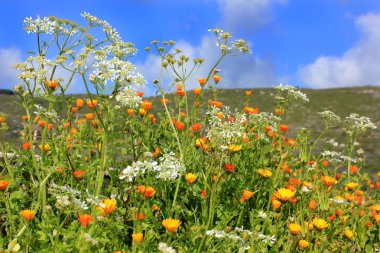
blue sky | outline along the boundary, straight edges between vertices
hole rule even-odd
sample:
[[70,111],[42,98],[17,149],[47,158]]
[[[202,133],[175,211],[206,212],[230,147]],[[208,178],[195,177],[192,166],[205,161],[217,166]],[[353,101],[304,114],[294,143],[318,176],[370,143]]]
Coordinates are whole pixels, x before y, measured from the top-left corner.
[[[117,29],[124,40],[133,42],[140,51],[132,60],[148,81],[158,78],[158,61],[144,52],[144,48],[153,40],[174,40],[190,55],[206,58],[205,68],[198,73],[200,77],[217,57],[217,49],[211,35],[206,31],[210,28],[218,27],[231,32],[234,38],[244,38],[252,45],[253,55],[229,58],[220,66],[223,77],[222,88],[243,87],[271,87],[282,82],[304,87],[317,88],[341,87],[367,85],[380,85],[379,61],[380,55],[380,1],[376,0],[200,0],[171,1],[167,0],[112,0],[108,1],[92,0],[63,1],[41,0],[36,1],[16,0],[0,0],[0,88],[12,88],[17,82],[16,73],[11,67],[15,62],[24,60],[27,56],[26,51],[35,49],[35,38],[21,29],[25,17],[54,16],[73,20],[79,23],[85,23],[80,13],[87,12],[106,20]],[[82,88],[78,84],[72,92],[81,92]]]

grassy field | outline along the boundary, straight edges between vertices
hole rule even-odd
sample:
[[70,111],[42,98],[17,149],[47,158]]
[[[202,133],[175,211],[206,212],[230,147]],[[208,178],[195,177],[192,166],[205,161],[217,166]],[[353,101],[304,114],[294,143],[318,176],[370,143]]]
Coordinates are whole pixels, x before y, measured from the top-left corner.
[[[376,124],[378,128],[367,136],[359,140],[360,145],[366,154],[368,171],[374,172],[380,170],[380,113],[379,109],[380,101],[380,87],[356,87],[354,88],[325,89],[317,90],[307,89],[301,90],[308,95],[310,102],[293,105],[286,117],[286,121],[289,126],[289,136],[295,137],[297,131],[301,128],[307,128],[311,130],[313,136],[318,135],[323,128],[323,121],[318,119],[317,113],[325,110],[329,110],[334,112],[343,119],[351,113],[357,113],[360,115],[370,117],[372,121]],[[5,138],[16,145],[20,144],[17,140],[19,132],[21,129],[21,117],[24,113],[22,108],[19,104],[20,100],[17,95],[10,95],[0,94],[0,112],[5,112],[8,116],[8,122],[10,126],[10,130]],[[252,95],[249,102],[250,106],[259,107],[260,111],[273,112],[274,106],[273,89],[268,89],[261,88],[252,90]],[[244,92],[246,90],[238,89],[222,89],[218,91],[218,99],[226,105],[230,106],[233,111],[236,108],[241,111],[243,103],[246,99]],[[336,128],[329,131],[326,136],[325,141],[333,140],[341,146],[345,141],[341,128]],[[154,113],[159,112],[162,108],[158,97],[146,98],[154,102]],[[212,93],[208,90],[205,95],[205,101],[212,98]],[[193,92],[188,92],[190,103],[194,100]],[[84,97],[79,95],[75,96]]]

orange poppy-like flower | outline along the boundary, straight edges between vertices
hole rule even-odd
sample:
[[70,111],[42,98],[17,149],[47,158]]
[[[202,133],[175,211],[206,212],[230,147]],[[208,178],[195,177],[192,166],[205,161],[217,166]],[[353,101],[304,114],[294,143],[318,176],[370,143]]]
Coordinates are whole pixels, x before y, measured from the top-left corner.
[[185,126],[186,125],[182,122],[176,121],[175,125],[177,129],[181,131],[184,130]]
[[201,194],[203,199],[205,199],[207,195],[207,193],[206,189],[203,189]]
[[198,131],[202,128],[202,124],[200,123],[196,123],[192,125],[191,129],[194,131]]
[[354,165],[351,165],[350,168],[349,167],[351,173],[354,174],[358,171],[358,167]]
[[219,108],[223,106],[223,103],[219,101],[211,100],[210,100],[209,104],[212,106],[218,107]]
[[273,209],[276,210],[281,207],[282,203],[276,199],[273,199],[272,202]]
[[27,142],[22,144],[22,149],[26,151],[29,150],[30,150],[31,144],[30,146],[30,142]]
[[290,234],[296,235],[300,233],[302,229],[301,225],[296,223],[291,223],[288,225],[289,231],[292,233]]
[[317,204],[317,203],[313,198],[309,203],[309,208],[310,210],[314,210],[316,208]]
[[51,130],[53,129],[54,125],[49,123],[48,126],[48,130],[52,131]]
[[185,96],[185,91],[181,90],[177,90],[177,94],[181,97]]
[[253,192],[247,189],[246,188],[243,192],[243,194],[241,198],[241,201],[244,202],[253,196]]
[[221,80],[221,76],[215,75],[214,74],[212,78],[213,78],[215,84],[216,84]]
[[169,101],[166,97],[165,99],[161,98],[160,100],[161,104],[166,105],[167,105]]
[[87,113],[86,115],[85,113],[85,118],[88,120],[93,120],[94,118],[94,114],[92,113]]
[[352,230],[348,229],[346,229],[344,233],[347,239],[350,240],[354,237],[354,234]]
[[144,92],[138,91],[136,93],[137,96],[142,97],[144,94]]
[[168,218],[170,219],[164,219],[162,222],[162,224],[169,233],[175,233],[181,224],[181,221],[176,219]]
[[132,238],[133,242],[138,243],[144,242],[143,241],[143,237],[144,237],[142,232],[138,232],[140,233],[136,233],[132,234]]
[[23,121],[27,121],[29,119],[28,115],[23,115],[22,118]]
[[114,199],[104,199],[100,204],[100,205],[103,209],[106,214],[110,214],[111,213],[115,210],[117,205],[117,201]]
[[21,217],[22,217],[26,220],[29,221],[33,219],[35,215],[35,211],[34,210],[26,209],[24,211],[23,209],[20,213]]
[[190,185],[194,183],[197,178],[198,177],[194,174],[192,173],[188,173],[185,175],[185,179],[187,183],[188,184]]
[[235,167],[233,164],[226,163],[225,165],[225,169],[227,173],[232,173],[234,171]]
[[91,215],[87,214],[82,214],[78,216],[78,219],[81,224],[81,226],[86,227],[90,224],[89,223],[94,221],[94,219]]
[[287,132],[288,130],[288,125],[282,124],[280,126],[280,130],[283,132]]
[[197,78],[199,83],[201,87],[205,86],[206,82],[207,82],[207,78]]
[[79,98],[77,99],[76,100],[76,108],[77,106],[80,110],[82,108],[84,104],[84,100]]
[[293,138],[288,138],[288,143],[290,147],[293,147],[296,142],[297,141]]
[[53,90],[57,88],[59,86],[59,82],[55,80],[46,80],[45,82],[48,87]]
[[200,95],[201,91],[201,89],[199,88],[195,88],[193,91],[196,96]]
[[46,121],[44,120],[40,120],[39,122],[38,120],[38,124],[41,128],[45,127],[46,123]]
[[253,91],[248,90],[246,91],[245,92],[246,97],[247,96],[251,96],[252,92]]
[[376,212],[378,212],[376,213],[380,212],[380,204],[377,204],[370,207],[370,209],[371,211]]
[[153,211],[157,212],[159,210],[159,206],[155,205],[152,206]]
[[271,177],[273,173],[272,172],[271,170],[267,169],[258,169],[257,172],[261,177],[267,178]]
[[159,155],[160,153],[160,147],[156,147],[154,152],[153,155],[156,159]]
[[328,227],[329,225],[325,220],[318,218],[314,218],[312,222],[312,223],[318,230],[322,230]]
[[298,242],[299,247],[303,248],[304,249],[308,247],[309,246],[309,242],[305,240],[303,240],[303,239]]
[[253,108],[253,107],[246,106],[245,109],[244,108],[246,114],[258,114],[259,112],[259,108],[257,107]]
[[0,191],[5,191],[8,186],[10,182],[11,181],[5,180],[0,180]]
[[283,201],[286,201],[291,199],[295,196],[295,192],[294,192],[290,190],[285,188],[280,188],[282,189],[278,189],[275,193],[274,196],[279,199]]
[[154,196],[155,192],[155,189],[153,187],[149,186],[145,188],[144,195],[146,198],[150,198]]
[[128,110],[127,108],[127,112],[129,116],[133,116],[134,112],[134,109],[129,108]]
[[183,86],[182,84],[177,84],[176,86],[177,90],[182,90]]
[[137,185],[137,190],[138,190],[140,194],[144,194],[145,190],[146,190],[146,186],[144,185],[139,185],[138,187]]
[[146,216],[143,214],[145,213],[137,212],[134,214],[135,219],[140,220],[140,221],[144,220]]
[[335,178],[328,176],[322,176],[321,179],[326,186],[331,186],[337,182]]
[[147,100],[144,100],[141,105],[144,110],[148,111],[152,109],[153,105],[153,103]]
[[98,100],[86,100],[86,102],[87,106],[91,109],[93,109],[98,106]]
[[86,173],[84,170],[77,170],[73,172],[73,176],[77,179],[79,180],[83,179]]
[[278,116],[280,116],[284,115],[285,111],[283,108],[276,108],[275,110],[275,114]]

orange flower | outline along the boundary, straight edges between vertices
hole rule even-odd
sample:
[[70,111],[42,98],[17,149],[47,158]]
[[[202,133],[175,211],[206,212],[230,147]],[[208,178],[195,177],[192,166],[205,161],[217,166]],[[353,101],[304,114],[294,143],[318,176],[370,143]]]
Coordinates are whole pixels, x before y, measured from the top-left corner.
[[259,108],[257,107],[253,108],[253,107],[246,106],[245,109],[245,113],[248,114],[258,114],[259,112]]
[[267,169],[258,169],[257,172],[261,177],[267,178],[271,177],[273,173],[272,172],[271,170]]
[[87,106],[91,109],[93,109],[98,106],[98,100],[86,100],[86,102]]
[[282,203],[276,199],[273,199],[272,202],[273,209],[276,210],[282,205]]
[[144,100],[141,105],[144,110],[148,111],[152,109],[153,105],[153,103],[147,100]]
[[248,90],[246,91],[245,92],[246,97],[247,96],[251,96],[252,92],[253,91]]
[[187,183],[188,184],[190,185],[194,183],[194,182],[197,178],[198,177],[194,174],[192,173],[188,173],[185,175],[185,179]]
[[354,237],[354,234],[352,230],[348,229],[346,229],[344,233],[347,239],[350,240]]
[[285,110],[282,108],[276,108],[275,110],[275,114],[278,116],[280,116],[284,114]]
[[182,97],[185,95],[185,91],[181,90],[177,90],[177,94]]
[[133,116],[134,112],[134,109],[128,108],[130,109],[127,109],[128,114],[129,116]]
[[22,118],[23,121],[27,121],[29,118],[27,115],[23,115]]
[[200,123],[196,123],[192,125],[191,129],[194,131],[198,131],[202,128],[202,124]]
[[208,78],[198,78],[198,81],[201,87],[204,87],[206,83],[207,79]]
[[84,170],[77,170],[73,172],[73,176],[77,179],[79,180],[83,179],[86,173]]
[[51,81],[46,80],[45,82],[48,87],[53,90],[57,88],[59,86],[59,82],[55,80],[51,80]]
[[43,120],[39,120],[41,121],[38,121],[38,125],[42,128],[45,127],[46,123],[47,122]]
[[94,219],[91,215],[87,214],[82,214],[78,216],[78,219],[81,224],[81,226],[86,227],[90,224],[89,223],[94,221]]
[[233,164],[226,163],[225,165],[225,169],[227,173],[232,173],[234,171],[235,167]]
[[177,121],[175,124],[176,128],[181,131],[184,130],[185,126],[186,125],[182,122]]
[[27,151],[28,149],[29,151],[31,146],[29,142],[24,143],[22,145],[22,149],[26,151]]
[[159,155],[160,153],[160,147],[156,147],[155,149],[155,153],[154,151],[153,155],[156,159]]
[[103,209],[106,214],[110,214],[111,213],[115,210],[117,205],[117,201],[114,199],[104,199],[100,204],[100,205]]
[[5,180],[0,180],[0,191],[5,191],[8,186],[10,182],[11,181]]
[[296,235],[300,233],[302,229],[301,225],[300,225],[296,223],[291,223],[288,225],[289,231],[290,229],[291,234]]
[[132,238],[133,242],[137,243],[141,243],[143,240],[143,233],[141,232],[133,234],[132,233]]
[[294,138],[288,138],[288,143],[290,147],[293,147],[295,143],[296,142]]
[[173,233],[176,232],[180,225],[181,225],[181,221],[176,219],[168,218],[170,219],[164,219],[162,222],[162,224],[166,229],[169,233]]
[[[43,151],[46,152],[48,152],[50,149],[50,145],[49,144],[45,144],[44,147]],[[39,148],[41,150],[42,150],[42,146],[40,143]]]
[[201,194],[203,199],[207,198],[206,197],[207,192],[206,189],[203,189]]
[[358,167],[354,165],[351,165],[350,167],[350,171],[353,175],[354,174],[358,171]]
[[221,80],[221,76],[215,75],[211,78],[213,78],[215,84],[216,84]]
[[326,186],[331,186],[336,183],[336,179],[329,176],[322,176],[321,179]]
[[94,114],[92,113],[87,113],[89,114],[85,114],[85,118],[88,120],[93,120],[94,116]]
[[80,110],[82,108],[84,104],[84,100],[79,98],[77,99],[76,100],[76,108],[77,106]]
[[247,190],[244,190],[242,198],[241,196],[241,201],[244,202],[253,196],[253,192],[249,191],[251,190],[245,189]]
[[318,230],[322,230],[328,227],[329,225],[325,220],[318,218],[314,218],[313,222],[312,223]]
[[281,124],[280,126],[280,130],[283,132],[287,132],[288,128],[288,125]]
[[35,216],[35,212],[34,210],[26,209],[24,211],[23,209],[20,213],[20,214],[25,220],[30,221]]
[[166,99],[161,98],[160,100],[161,104],[162,104],[165,105],[163,104],[167,105],[169,101],[169,100],[165,98]]
[[283,201],[286,201],[291,199],[295,196],[295,192],[294,192],[290,190],[285,188],[280,188],[282,189],[277,190],[274,195],[275,195],[275,197]]
[[308,247],[309,246],[309,242],[305,240],[300,240],[298,243],[299,246],[304,249]]
[[315,200],[313,198],[309,203],[309,208],[310,210],[314,210],[315,209],[317,204]]
[[177,90],[178,92],[178,90],[182,90],[183,86],[182,84],[177,84],[176,86]]
[[193,91],[196,96],[197,96],[201,93],[201,89],[199,88],[195,88]]
[[155,189],[153,187],[149,186],[147,187],[146,188],[144,192],[144,196],[147,198],[149,198],[153,197],[154,193],[155,195]]
[[140,220],[140,221],[144,220],[146,216],[142,213],[140,212],[136,212],[134,215],[135,219]]
[[136,96],[142,97],[144,94],[144,92],[139,91],[135,93],[138,95]]

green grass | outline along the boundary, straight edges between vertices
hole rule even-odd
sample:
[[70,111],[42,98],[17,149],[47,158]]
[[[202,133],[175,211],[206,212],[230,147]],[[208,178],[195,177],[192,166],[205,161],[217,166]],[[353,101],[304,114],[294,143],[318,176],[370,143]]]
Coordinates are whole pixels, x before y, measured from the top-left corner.
[[[285,121],[289,126],[289,137],[295,137],[297,131],[301,128],[306,127],[312,131],[313,136],[318,135],[323,128],[324,124],[319,118],[317,113],[326,110],[330,110],[334,112],[343,119],[351,113],[357,113],[360,115],[370,117],[373,122],[377,125],[378,129],[371,132],[366,136],[358,140],[366,154],[368,170],[372,172],[380,170],[380,113],[379,109],[380,101],[380,87],[357,87],[353,88],[325,89],[317,90],[307,89],[301,90],[308,95],[310,102],[306,103],[298,103],[292,106],[290,111],[286,114]],[[16,95],[10,95],[0,94],[0,112],[4,112],[8,114],[8,121],[10,129],[6,136],[7,140],[15,144],[20,145],[17,141],[21,127],[21,117],[24,113],[22,108],[19,104],[21,99]],[[274,106],[273,89],[268,89],[261,88],[257,89],[253,89],[250,101],[250,106],[258,106],[260,111],[273,112]],[[244,103],[246,99],[243,89],[222,89],[218,91],[218,100],[231,107],[232,111],[235,107],[240,110],[244,107]],[[329,131],[326,136],[325,140],[334,139],[340,143],[344,143],[344,136],[340,127]],[[147,99],[154,101],[154,112],[156,113],[163,109],[159,101],[160,97],[152,97]],[[207,91],[204,98],[205,103],[212,97],[212,93]],[[190,90],[188,93],[190,104],[194,102],[194,96]]]

